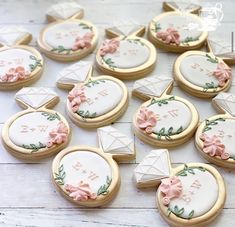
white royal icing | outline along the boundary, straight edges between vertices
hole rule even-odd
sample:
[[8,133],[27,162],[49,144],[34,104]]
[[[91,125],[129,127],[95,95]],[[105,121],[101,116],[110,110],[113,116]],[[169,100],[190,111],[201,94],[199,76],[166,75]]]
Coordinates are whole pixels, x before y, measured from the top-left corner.
[[17,48],[13,48],[15,49],[8,49],[0,52],[0,77],[4,75],[10,68],[15,68],[19,66],[20,66],[24,67],[25,71],[31,72],[29,64],[35,64],[35,60],[34,60],[29,57],[34,55],[30,52],[29,51]]
[[30,34],[27,30],[22,27],[18,26],[2,26],[4,27],[0,27],[0,43],[8,45],[12,45],[16,43],[18,41],[25,36]]
[[150,96],[160,97],[167,88],[173,81],[173,79],[169,77],[160,76],[162,77],[160,77],[156,76],[153,76],[145,78],[135,81],[133,88],[133,91],[137,92]]
[[163,104],[160,106],[156,103],[148,107],[147,108],[152,111],[157,115],[157,123],[155,127],[153,128],[153,132],[158,133],[163,128],[165,128],[165,132],[167,132],[170,127],[174,127],[172,133],[176,133],[177,130],[181,127],[182,127],[184,131],[189,125],[191,122],[192,114],[190,110],[187,105],[181,102],[176,100],[171,100],[173,101],[168,101],[168,104]]
[[183,189],[181,196],[179,198],[175,198],[170,201],[169,207],[173,212],[176,205],[179,209],[184,208],[184,212],[179,216],[184,218],[188,218],[191,211],[193,210],[194,212],[193,218],[201,216],[207,212],[213,207],[216,202],[218,198],[218,192],[219,190],[217,182],[215,178],[211,173],[207,171],[203,172],[203,171],[197,169],[193,169],[195,174],[191,174],[187,172],[187,176],[178,176],[182,183]]
[[81,103],[78,111],[82,111],[87,112],[87,111],[91,114],[97,113],[96,114],[96,116],[100,116],[107,113],[111,111],[119,104],[121,100],[123,95],[123,91],[119,84],[111,80],[110,80],[104,79],[106,80],[95,80],[99,83],[92,85],[90,82],[89,86],[83,86],[85,87],[84,92],[86,97],[86,101]]
[[45,31],[44,35],[44,39],[47,44],[51,47],[53,48],[57,48],[58,46],[62,46],[69,49],[73,47],[74,44],[77,37],[83,37],[86,33],[91,32],[91,30],[83,27],[84,26],[79,26],[79,22],[70,21],[67,21],[51,26]]
[[208,57],[202,55],[198,55],[194,54],[196,55],[190,55],[184,58],[181,63],[180,66],[180,70],[185,79],[193,84],[201,87],[205,87],[205,84],[213,82],[215,87],[218,87],[219,83],[215,76],[213,76],[213,72],[215,71],[217,67],[217,63],[212,63],[208,61]]
[[187,38],[192,37],[193,39],[197,39],[202,33],[202,31],[199,31],[198,27],[201,27],[201,23],[199,19],[197,19],[189,14],[185,15],[186,14],[182,15],[170,14],[172,15],[168,15],[161,18],[155,23],[160,24],[161,29],[158,31],[166,31],[169,27],[173,27],[174,28],[179,32],[180,36],[180,42],[184,42],[186,39]]
[[149,181],[154,181],[159,182],[159,180],[170,176],[170,169],[168,157],[167,152],[169,152],[165,149],[161,149],[157,150],[152,150],[141,162],[135,169],[134,171],[134,175],[137,183],[146,183]]
[[59,79],[56,81],[63,84],[74,84],[84,82],[86,79],[90,70],[91,70],[92,66],[91,62],[82,61],[78,61],[80,62],[71,65],[65,68],[61,71],[59,73]]
[[19,92],[16,93],[15,98],[23,102],[36,109],[40,107],[57,97],[59,96],[54,92],[54,91],[49,88],[39,87],[24,87],[26,88],[22,88]]
[[104,158],[103,158],[99,155],[93,152],[87,151],[75,151],[65,155],[60,161],[60,165],[63,165],[66,176],[64,180],[65,185],[68,184],[75,186],[80,183],[80,180],[84,182],[89,183],[90,187],[93,192],[97,193],[100,187],[106,184],[106,180],[108,176],[111,180],[112,178],[112,172],[110,166]]
[[46,145],[49,140],[50,140],[49,133],[54,129],[58,127],[59,120],[57,119],[51,121],[46,118],[49,116],[44,116],[43,113],[48,114],[45,112],[32,112],[21,116],[18,118],[10,125],[9,130],[9,137],[12,142],[18,146],[28,145],[29,146],[30,144],[39,145],[39,142],[44,145]]
[[71,17],[75,14],[80,12],[82,9],[82,7],[78,4],[75,2],[63,2],[65,3],[61,3],[53,5],[49,8],[48,9],[46,13],[51,16],[61,19],[67,19]]
[[134,154],[134,141],[130,138],[125,135],[118,130],[111,126],[106,126],[104,127],[98,128],[97,130],[99,141],[100,146],[105,153],[120,154]]
[[142,46],[141,43],[137,41],[136,42],[130,39],[131,41],[126,40],[122,40],[120,41],[120,45],[117,50],[116,52],[106,54],[103,58],[106,60],[110,58],[114,63],[113,65],[119,68],[125,69],[137,67],[144,64],[148,60],[150,55],[150,51],[148,47],[143,44]]
[[230,115],[235,116],[235,95],[230,93],[220,92],[222,93],[219,93],[214,99],[213,97],[213,102],[217,104],[218,106],[222,107],[225,111],[229,113]]
[[215,125],[210,125],[210,127],[211,129],[205,132],[205,134],[211,137],[214,135],[215,135],[220,139],[221,143],[225,145],[225,149],[228,153],[229,151],[230,157],[231,157],[235,158],[235,151],[234,147],[235,135],[235,120],[233,119],[225,119],[225,121],[217,121],[217,124]]

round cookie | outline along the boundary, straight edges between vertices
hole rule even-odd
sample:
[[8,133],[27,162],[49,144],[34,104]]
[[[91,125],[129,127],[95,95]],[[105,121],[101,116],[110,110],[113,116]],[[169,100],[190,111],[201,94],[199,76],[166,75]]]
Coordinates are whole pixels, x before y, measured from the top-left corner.
[[173,87],[173,79],[166,77],[149,77],[151,78],[142,79],[135,82],[133,92],[134,95],[145,100],[149,99],[139,108],[133,118],[133,129],[137,137],[145,142],[156,146],[165,147],[173,147],[181,144],[185,142],[193,135],[199,121],[197,110],[191,103],[186,100],[176,96],[171,95],[167,95]]
[[159,186],[157,191],[156,200],[159,212],[166,222],[171,226],[206,226],[218,216],[224,205],[226,197],[226,188],[222,177],[216,169],[209,165],[201,163],[190,163],[182,165],[176,168],[172,168],[170,163],[168,151],[165,148],[160,150],[153,150],[139,164],[134,171],[135,180],[136,180],[137,187],[141,188],[146,187],[154,187]]
[[141,35],[145,32],[145,27],[131,24],[130,23],[128,31],[125,25],[109,28],[106,31],[107,36],[114,38],[108,39],[103,42],[101,46],[98,50],[96,56],[96,61],[99,68],[103,72],[121,79],[125,80],[138,78],[150,72],[154,69],[155,64],[157,55],[154,47],[151,43],[144,39],[139,37]]
[[208,35],[208,31],[203,31],[203,21],[198,16],[192,13],[198,13],[201,7],[191,4],[180,6],[173,2],[164,2],[163,7],[166,11],[170,11],[161,14],[152,19],[149,24],[148,31],[148,37],[151,42],[158,47],[168,51],[181,53],[186,51],[200,48],[204,44],[206,40]]
[[59,99],[56,93],[47,88],[38,88],[28,87],[20,90],[16,95],[16,99],[26,110],[20,112],[11,117],[4,125],[2,132],[3,145],[10,153],[19,158],[31,160],[42,159],[56,153],[65,147],[68,143],[70,139],[70,128],[65,118],[60,114],[58,112],[47,109],[46,107],[51,107],[57,103]]
[[98,129],[98,137],[100,149],[92,147],[84,146],[71,147],[64,150],[55,157],[52,168],[53,174],[53,180],[57,188],[66,199],[78,205],[90,207],[95,207],[103,205],[111,201],[118,191],[120,184],[120,176],[117,164],[114,160],[127,160],[135,158],[134,144],[132,140],[111,126],[107,126]]
[[231,68],[221,59],[215,56],[211,53],[208,53],[200,51],[188,51],[179,56],[176,60],[174,66],[174,75],[176,80],[180,87],[191,94],[203,98],[207,98],[212,97],[222,91],[226,91],[230,88],[232,81],[232,75]]
[[109,76],[100,76],[91,78],[92,71],[92,67],[90,62],[80,62],[66,68],[60,73],[60,77],[57,83],[58,87],[69,89],[73,88],[69,93],[67,100],[67,111],[69,116],[75,123],[81,127],[90,128],[94,128],[109,124],[113,122],[122,115],[125,111],[128,105],[128,92],[126,86],[119,80]]
[[38,40],[38,44],[42,52],[47,56],[55,60],[62,61],[76,61],[86,56],[93,51],[96,46],[98,38],[98,34],[97,30],[95,26],[89,22],[83,20],[79,20],[83,15],[83,10],[78,4],[74,3],[63,3],[56,5],[47,11],[47,17],[49,20],[49,22],[54,21],[45,27],[40,33]]
[[233,169],[235,168],[235,153],[234,144],[235,131],[234,129],[235,123],[234,100],[235,95],[227,93],[221,93],[215,97],[212,102],[221,114],[213,116],[208,118],[200,124],[195,135],[195,144],[198,150],[203,157],[209,161],[215,164],[223,167],[227,167]]
[[0,49],[0,90],[11,90],[20,88],[31,84],[40,78],[43,70],[43,65],[44,63],[41,55],[35,48],[27,46],[21,44],[28,44],[32,37],[28,32],[21,28],[17,27],[11,27],[7,28],[3,27],[0,31],[0,43],[3,45]]

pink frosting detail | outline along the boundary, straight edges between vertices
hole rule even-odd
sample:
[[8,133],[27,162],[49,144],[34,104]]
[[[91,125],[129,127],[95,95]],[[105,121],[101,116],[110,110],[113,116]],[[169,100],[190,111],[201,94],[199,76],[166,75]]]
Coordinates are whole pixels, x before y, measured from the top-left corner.
[[166,207],[169,204],[171,199],[175,198],[179,198],[182,192],[183,188],[182,183],[178,177],[176,176],[172,176],[172,177],[164,179],[161,182],[161,186],[160,184],[159,189],[163,194],[162,202]]
[[79,108],[80,104],[85,101],[86,101],[86,95],[85,97],[84,87],[79,87],[81,88],[75,87],[69,92],[68,99],[70,103],[70,106],[73,112],[76,112]]
[[61,121],[60,123],[59,121],[58,127],[52,130],[49,134],[50,139],[47,144],[48,149],[49,148],[56,144],[60,144],[66,142],[68,138],[68,129],[66,125]]
[[156,126],[157,122],[157,117],[153,111],[149,110],[146,108],[141,108],[137,116],[137,124],[140,129],[144,129],[146,133],[151,134],[153,131],[153,127]]
[[174,28],[170,27],[169,29],[168,27],[166,31],[160,31],[156,33],[157,38],[161,39],[164,42],[168,44],[174,44],[179,45],[180,43],[180,35],[178,31]]
[[21,66],[19,66],[15,68],[11,68],[4,74],[6,75],[1,76],[0,79],[1,82],[16,82],[16,81],[25,79],[26,77],[30,75],[30,72],[29,71],[25,71],[25,68]]
[[69,196],[71,196],[74,200],[79,201],[85,201],[89,199],[93,199],[93,200],[97,198],[97,194],[91,191],[90,185],[89,184],[82,181],[76,186],[75,186],[68,184],[65,185],[65,190],[70,193]]
[[80,49],[87,48],[91,47],[91,43],[94,36],[94,33],[92,32],[88,32],[82,37],[78,36],[75,40],[75,43],[73,47],[72,48],[73,51],[79,50]]
[[216,136],[214,135],[211,137],[205,134],[202,134],[200,138],[203,142],[203,151],[209,155],[213,157],[214,156],[220,156],[222,160],[223,159],[228,159],[230,156],[229,151],[228,153],[225,149],[225,145],[221,143],[220,139]]
[[227,81],[227,80],[231,79],[232,73],[232,72],[231,68],[226,65],[225,63],[221,62],[217,65],[217,66],[216,70],[213,73],[213,74],[217,79],[219,82],[219,86],[224,86]]
[[120,42],[118,38],[112,38],[114,39],[106,40],[104,41],[99,51],[100,55],[101,56],[103,57],[104,56],[108,53],[112,53],[116,52],[120,44]]

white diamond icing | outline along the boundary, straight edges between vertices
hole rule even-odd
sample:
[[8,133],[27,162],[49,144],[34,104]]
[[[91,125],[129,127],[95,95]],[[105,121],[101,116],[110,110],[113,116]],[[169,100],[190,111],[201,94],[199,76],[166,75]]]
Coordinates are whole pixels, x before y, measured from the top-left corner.
[[61,3],[53,5],[50,7],[48,9],[46,13],[51,16],[61,19],[67,19],[71,17],[75,14],[78,13],[84,9],[80,6],[80,5],[75,2],[63,2],[65,3]]
[[65,84],[74,84],[78,83],[83,82],[85,81],[88,75],[90,70],[91,70],[92,66],[91,62],[83,61],[78,61],[80,62],[71,65],[65,68],[60,72],[59,73],[59,78],[57,81],[58,83]]
[[108,30],[119,34],[120,35],[127,36],[132,34],[143,27],[144,27],[144,26],[134,22],[129,21],[131,22],[120,23],[122,22],[114,24],[114,26],[107,29]]
[[225,111],[229,113],[230,115],[235,116],[235,96],[234,94],[221,92],[221,93],[218,94],[213,100],[218,106],[222,107]]
[[170,176],[170,169],[168,157],[168,151],[165,149],[160,149],[158,150],[152,150],[142,161],[135,169],[134,171],[134,175],[137,183],[146,183],[150,181],[154,181],[158,182],[162,179]]
[[16,93],[15,98],[27,104],[33,108],[37,109],[50,101],[58,96],[54,91],[49,88],[37,87],[24,87],[26,88],[22,88],[19,92]]
[[30,34],[27,30],[22,27],[18,26],[2,26],[4,27],[0,27],[0,43],[8,45],[12,45],[16,43],[19,40],[25,36]]
[[100,146],[105,153],[120,154],[134,154],[134,144],[133,140],[118,130],[111,126],[106,126],[97,129],[98,137]]
[[171,5],[177,9],[179,9],[181,11],[185,11],[192,10],[196,8],[198,8],[201,6],[192,3],[187,0],[187,1],[180,0],[180,1],[175,2],[177,1],[172,2],[174,1],[167,1],[166,3]]
[[150,77],[142,79],[135,81],[133,88],[134,91],[140,93],[150,96],[160,97],[170,84],[173,83],[173,79],[169,77],[160,76],[162,77],[155,76],[151,76],[153,77]]

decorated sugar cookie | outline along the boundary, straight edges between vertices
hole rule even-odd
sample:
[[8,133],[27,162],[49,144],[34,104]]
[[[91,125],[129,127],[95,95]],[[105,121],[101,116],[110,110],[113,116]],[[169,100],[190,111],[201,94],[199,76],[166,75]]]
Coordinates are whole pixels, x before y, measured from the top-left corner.
[[89,22],[84,20],[80,20],[83,16],[83,10],[79,4],[75,3],[60,3],[56,5],[51,6],[47,11],[47,16],[48,22],[52,22],[44,28],[40,33],[38,40],[38,44],[42,52],[48,57],[55,60],[62,61],[75,61],[80,59],[86,56],[93,51],[97,43],[98,38],[98,34],[97,30],[95,26]]
[[133,121],[133,127],[135,135],[140,139],[147,143],[161,147],[174,147],[188,141],[193,136],[199,121],[198,112],[192,103],[182,98],[169,94],[173,87],[173,82],[172,78],[161,76],[155,76],[146,78],[135,81],[132,94],[147,101],[141,105],[134,116]]
[[[174,66],[174,73],[175,79],[180,87],[192,95],[197,96],[203,98],[209,98],[214,96],[222,91],[227,91],[230,87],[232,83],[232,71],[230,67],[224,62],[222,58],[215,56],[211,51],[213,50],[209,47],[210,52],[198,51],[188,51],[179,56],[176,60]],[[232,58],[230,58],[228,62],[232,63]],[[223,55],[220,56],[223,57]]]
[[49,88],[37,87],[27,87],[21,89],[16,95],[16,100],[25,110],[18,113],[11,117],[4,125],[2,132],[2,139],[4,147],[13,155],[19,158],[31,160],[44,158],[56,153],[66,147],[70,139],[70,128],[65,118],[59,113],[47,108],[53,107],[59,100],[58,95]]
[[127,79],[133,79],[141,77],[149,73],[154,69],[157,55],[155,47],[148,41],[138,36],[143,35],[145,31],[145,27],[131,23],[132,24],[123,24],[119,26],[113,27],[106,29],[106,35],[112,38],[110,39],[106,39],[102,44],[98,50],[96,56],[96,61],[99,68],[105,73],[119,78],[124,80]]
[[226,195],[226,190],[223,178],[215,168],[209,165],[202,163],[190,163],[179,166],[175,168],[172,168],[169,160],[168,150],[164,149],[152,150],[134,170],[134,174],[137,186],[138,188],[147,187],[158,187],[156,197],[156,201],[158,208],[160,214],[169,225],[181,227],[182,226],[207,226],[209,222],[211,222],[217,217],[224,206]]
[[125,111],[127,109],[129,97],[127,88],[123,82],[115,78],[108,76],[104,76],[92,77],[92,66],[90,62],[81,61],[64,69],[60,72],[59,77],[60,77],[57,82],[57,87],[65,89],[69,89],[70,91],[67,98],[67,111],[69,116],[75,123],[81,127],[91,128],[95,128],[106,125],[113,122],[121,116]]
[[84,146],[80,146],[70,147],[60,152],[54,159],[52,168],[53,174],[53,180],[57,188],[65,198],[78,205],[81,205],[89,207],[98,207],[111,201],[117,193],[120,185],[120,176],[118,166],[116,161],[135,159],[135,152],[133,140],[128,137],[111,126],[108,126],[97,129],[98,134],[99,148]]
[[200,124],[195,135],[195,144],[199,151],[208,161],[220,166],[225,167],[231,168],[235,169],[235,150],[234,146],[235,130],[235,95],[228,93],[224,93],[222,92],[215,97],[212,101],[215,107],[221,114],[210,117],[204,121]]
[[26,45],[31,41],[32,37],[30,33],[26,29],[19,27],[16,26],[12,27],[1,27],[0,30],[0,90],[11,90],[20,88],[31,84],[40,78],[43,70],[43,60],[41,54],[34,48]]
[[175,52],[183,52],[189,50],[197,49],[201,47],[204,43],[208,35],[208,32],[201,29],[203,24],[201,19],[197,15],[191,14],[199,11],[200,7],[189,3],[187,7],[185,4],[184,8],[180,9],[175,3],[169,2],[164,2],[164,10],[171,12],[166,12],[159,15],[152,19],[149,25],[148,32],[148,36],[150,41],[158,47],[168,51]]

